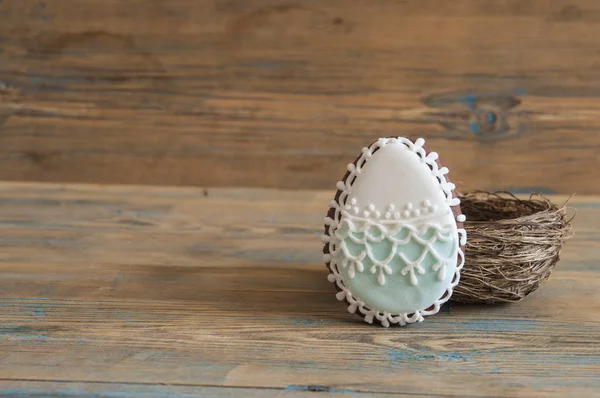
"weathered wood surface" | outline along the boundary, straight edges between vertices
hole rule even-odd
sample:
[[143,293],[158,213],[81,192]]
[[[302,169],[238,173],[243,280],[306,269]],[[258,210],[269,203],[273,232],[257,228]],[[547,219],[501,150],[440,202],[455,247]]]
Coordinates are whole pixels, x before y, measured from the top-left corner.
[[359,149],[381,135],[417,134],[426,137],[452,171],[459,188],[591,194],[599,194],[600,147],[600,3],[594,0],[516,0],[512,1],[446,0],[409,1],[173,0],[91,0],[83,2],[64,0],[5,0],[0,3],[0,179],[9,180],[219,186],[250,186],[329,189]]
[[388,329],[366,325],[336,300],[320,256],[323,212],[333,192],[109,186],[2,183],[0,191],[0,395],[36,395],[157,396],[190,395],[271,397],[283,394],[304,396],[317,389],[344,396],[372,393],[435,394],[447,396],[598,396],[600,389],[600,230],[600,197],[575,197],[571,203],[580,210],[575,222],[576,236],[565,246],[559,267],[543,287],[520,304],[496,306],[468,306],[452,304],[420,325]]

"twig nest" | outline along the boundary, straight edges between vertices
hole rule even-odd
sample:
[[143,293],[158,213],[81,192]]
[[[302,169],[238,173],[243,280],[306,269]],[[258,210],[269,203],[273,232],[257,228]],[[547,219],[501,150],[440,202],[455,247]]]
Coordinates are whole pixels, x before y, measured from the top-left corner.
[[519,301],[538,288],[550,275],[559,258],[559,254],[563,243],[572,235],[572,229],[564,205],[559,208],[541,195],[532,195],[529,200],[521,200],[508,193],[492,193],[476,191],[460,195],[461,207],[467,221],[464,225],[467,232],[468,240],[465,253],[466,259],[459,285],[455,287],[452,301],[468,303],[495,303]]

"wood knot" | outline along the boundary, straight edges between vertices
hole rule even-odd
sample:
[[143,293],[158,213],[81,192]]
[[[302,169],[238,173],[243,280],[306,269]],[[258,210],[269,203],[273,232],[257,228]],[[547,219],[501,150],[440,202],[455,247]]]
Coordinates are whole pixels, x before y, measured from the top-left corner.
[[452,138],[465,139],[490,140],[504,139],[516,135],[520,130],[515,124],[516,116],[520,113],[514,110],[523,102],[515,95],[523,92],[518,91],[513,93],[497,93],[475,92],[471,93],[455,92],[433,95],[423,99],[423,103],[439,110],[434,112],[426,112],[427,117],[445,128],[445,135]]

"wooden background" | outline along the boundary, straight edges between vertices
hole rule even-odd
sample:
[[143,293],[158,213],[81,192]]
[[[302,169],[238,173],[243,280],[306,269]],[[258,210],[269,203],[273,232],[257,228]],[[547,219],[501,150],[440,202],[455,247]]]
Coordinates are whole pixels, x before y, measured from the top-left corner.
[[331,189],[359,148],[381,135],[426,136],[432,149],[439,151],[459,188],[591,194],[600,194],[598,171],[600,164],[600,5],[599,1],[527,0],[488,1],[478,0],[373,1],[207,0],[117,0],[56,1],[0,0],[0,180]]
[[[430,396],[592,397],[600,395],[600,229],[600,0],[483,0],[0,0],[0,396],[172,397],[177,396],[312,397],[317,390],[341,397]],[[579,209],[574,231],[550,280],[521,304],[494,306],[449,304],[424,323],[401,329],[371,328],[337,302],[321,258],[322,219],[335,184],[362,146],[383,135],[423,136],[438,153],[460,189],[543,191],[559,205],[572,193],[577,193],[571,204]]]

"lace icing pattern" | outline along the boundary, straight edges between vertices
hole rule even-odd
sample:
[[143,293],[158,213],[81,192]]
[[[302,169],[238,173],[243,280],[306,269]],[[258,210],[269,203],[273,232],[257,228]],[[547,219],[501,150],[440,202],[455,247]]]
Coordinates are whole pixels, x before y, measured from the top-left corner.
[[[377,280],[380,285],[384,285],[386,281],[385,275],[392,276],[392,269],[389,264],[397,257],[401,260],[405,267],[400,270],[401,275],[409,275],[410,282],[413,286],[418,284],[417,274],[424,275],[426,271],[422,264],[428,255],[434,258],[435,262],[431,267],[431,271],[436,272],[438,280],[444,280],[446,276],[446,268],[455,257],[455,250],[448,256],[444,256],[438,253],[435,243],[440,242],[449,242],[455,240],[452,226],[441,227],[435,224],[424,224],[418,228],[412,225],[400,221],[384,223],[377,220],[355,218],[343,211],[341,220],[334,234],[336,239],[336,250],[330,254],[336,257],[341,253],[341,267],[348,270],[348,276],[352,279],[357,271],[361,273],[365,271],[365,259],[369,264],[369,270],[371,274],[377,273]],[[416,259],[408,259],[405,254],[397,251],[398,246],[405,245],[412,241],[416,242],[421,248],[421,252]],[[386,241],[391,244],[388,255],[382,259],[376,257],[373,251],[373,245]],[[361,249],[360,253],[354,254],[349,247],[350,242]]]

